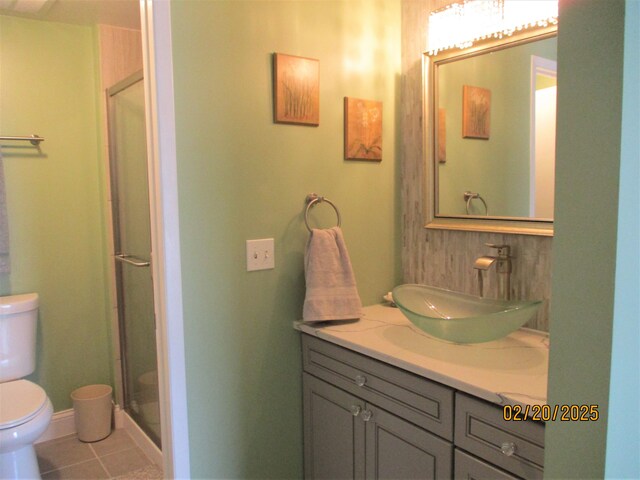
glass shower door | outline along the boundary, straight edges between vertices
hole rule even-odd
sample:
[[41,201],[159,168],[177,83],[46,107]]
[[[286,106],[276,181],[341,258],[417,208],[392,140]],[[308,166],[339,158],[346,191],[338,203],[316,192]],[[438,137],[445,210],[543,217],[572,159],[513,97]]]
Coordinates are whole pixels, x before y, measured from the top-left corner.
[[151,270],[150,216],[147,165],[144,94],[143,81],[141,72],[108,89],[109,143],[111,174],[111,187],[115,256],[115,262],[123,385],[124,409],[160,448],[160,419],[158,387],[156,339],[153,289]]

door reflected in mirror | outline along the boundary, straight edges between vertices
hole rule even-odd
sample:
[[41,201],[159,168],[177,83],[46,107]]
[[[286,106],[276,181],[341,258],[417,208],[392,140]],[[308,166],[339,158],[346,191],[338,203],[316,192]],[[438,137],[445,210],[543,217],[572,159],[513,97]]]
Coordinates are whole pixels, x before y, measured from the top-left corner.
[[433,58],[434,78],[434,109],[435,217],[534,220],[550,222],[553,218],[555,154],[556,60],[557,41],[554,35],[539,39],[442,59]]

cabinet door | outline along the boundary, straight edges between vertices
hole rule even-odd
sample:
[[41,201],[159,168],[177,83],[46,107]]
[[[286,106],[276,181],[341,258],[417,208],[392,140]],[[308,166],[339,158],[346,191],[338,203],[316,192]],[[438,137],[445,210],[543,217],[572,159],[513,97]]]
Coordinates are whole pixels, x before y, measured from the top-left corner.
[[364,478],[365,424],[359,417],[359,412],[364,410],[364,402],[358,398],[305,373],[303,377],[304,419],[304,467],[306,479],[320,479],[335,480]]
[[453,445],[402,419],[383,410],[367,404],[365,411],[360,415],[366,424],[366,479],[433,479],[452,478]]

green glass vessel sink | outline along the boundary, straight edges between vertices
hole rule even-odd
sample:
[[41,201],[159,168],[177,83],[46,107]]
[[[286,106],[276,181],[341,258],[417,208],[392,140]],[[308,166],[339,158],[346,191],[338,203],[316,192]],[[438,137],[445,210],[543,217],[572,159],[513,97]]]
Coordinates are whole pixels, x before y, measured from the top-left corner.
[[475,296],[424,285],[411,284],[397,286],[392,292],[393,300],[405,316],[418,328],[435,337],[457,343],[480,343],[499,339],[504,337],[518,329],[534,316],[542,302],[515,300],[511,301],[490,299]]

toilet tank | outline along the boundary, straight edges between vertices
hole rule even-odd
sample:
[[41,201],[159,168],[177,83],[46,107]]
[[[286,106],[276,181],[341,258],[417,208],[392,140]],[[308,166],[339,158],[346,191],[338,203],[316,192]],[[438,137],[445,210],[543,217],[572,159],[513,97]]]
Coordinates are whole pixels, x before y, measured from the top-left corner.
[[38,307],[38,295],[34,293],[0,297],[0,383],[17,379],[27,376],[35,370],[36,330]]

